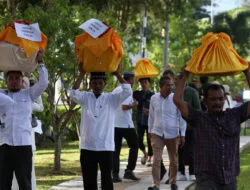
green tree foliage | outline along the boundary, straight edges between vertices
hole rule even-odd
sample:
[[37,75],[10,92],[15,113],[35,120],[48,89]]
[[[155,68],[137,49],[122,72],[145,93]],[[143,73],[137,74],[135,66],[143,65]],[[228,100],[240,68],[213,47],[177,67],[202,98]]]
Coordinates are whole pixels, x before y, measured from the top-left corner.
[[250,24],[249,26],[250,20],[250,12],[248,8],[243,8],[241,9],[228,12],[217,15],[214,20],[214,25],[211,29],[212,31],[216,33],[220,32],[224,32],[230,35],[232,41],[234,45],[234,46],[239,54],[244,57],[248,55],[248,51],[250,47],[249,41],[250,39]]

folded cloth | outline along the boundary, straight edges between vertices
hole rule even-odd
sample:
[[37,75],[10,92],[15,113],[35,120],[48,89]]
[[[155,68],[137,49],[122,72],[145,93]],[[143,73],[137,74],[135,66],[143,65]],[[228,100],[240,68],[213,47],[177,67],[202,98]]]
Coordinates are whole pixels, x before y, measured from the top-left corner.
[[85,72],[112,72],[116,71],[121,60],[123,55],[123,43],[116,32],[111,28],[109,28],[106,32],[99,37],[98,38],[94,38],[92,37],[87,33],[86,32],[80,35],[76,36],[75,41],[75,52],[78,56],[79,61],[83,63],[83,68]]
[[[23,49],[27,57],[29,57],[31,56],[41,48],[45,50],[46,49],[47,41],[47,37],[41,32],[42,41],[40,42],[36,42],[26,39],[18,37],[16,33],[14,23],[11,23],[3,29],[0,33],[0,41],[3,41],[20,47]],[[17,20],[16,23],[19,23],[29,25],[29,24],[27,21],[23,20]]]
[[4,42],[0,42],[0,70],[5,72],[8,71],[15,70],[30,73],[34,71],[37,66],[36,57],[38,50],[34,52],[31,56],[27,57],[23,49],[15,45]]
[[144,58],[139,60],[138,60],[134,69],[135,77],[139,79],[144,78],[151,78],[153,77],[159,73],[157,69],[153,66],[149,60],[150,59]]
[[193,53],[191,60],[187,64],[185,69],[195,75],[204,76],[219,76],[234,75],[239,73],[248,68],[248,62],[240,57],[237,53],[233,48],[233,45],[230,38],[227,34],[223,33],[214,34],[211,32],[209,32],[201,39],[202,45],[196,49]]
[[[42,38],[42,42],[36,42],[26,39],[18,37],[15,30],[15,26],[14,23],[11,23],[4,28],[0,33],[0,70],[3,71],[18,70],[23,72],[27,72],[29,73],[34,71],[37,66],[36,57],[39,49],[41,48],[45,50],[47,43],[47,38],[42,32],[41,34]],[[29,25],[28,21],[22,20],[17,20],[16,23],[19,23]]]

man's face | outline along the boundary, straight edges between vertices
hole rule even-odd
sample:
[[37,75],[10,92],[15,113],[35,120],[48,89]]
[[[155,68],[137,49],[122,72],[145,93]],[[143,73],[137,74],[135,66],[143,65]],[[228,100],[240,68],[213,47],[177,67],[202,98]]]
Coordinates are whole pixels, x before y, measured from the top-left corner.
[[204,99],[208,109],[208,112],[213,113],[219,113],[223,111],[223,107],[225,100],[225,95],[223,90],[221,89],[216,90],[214,89],[209,89],[208,92],[208,96]]
[[96,96],[100,96],[103,91],[105,87],[106,83],[104,80],[105,79],[92,79],[90,82],[90,86],[93,92]]
[[163,84],[161,85],[160,86],[160,93],[163,95],[167,95],[171,93],[172,92],[173,82],[172,80],[165,80]]
[[7,77],[6,79],[6,83],[9,91],[14,92],[18,92],[21,88],[22,90],[23,82],[22,77],[20,73],[16,72],[9,72]]
[[146,79],[142,79],[141,81],[140,79],[140,84],[143,90],[146,91],[148,90],[150,86],[150,82]]
[[131,87],[134,83],[134,77],[128,77],[126,81],[130,84],[131,84]]

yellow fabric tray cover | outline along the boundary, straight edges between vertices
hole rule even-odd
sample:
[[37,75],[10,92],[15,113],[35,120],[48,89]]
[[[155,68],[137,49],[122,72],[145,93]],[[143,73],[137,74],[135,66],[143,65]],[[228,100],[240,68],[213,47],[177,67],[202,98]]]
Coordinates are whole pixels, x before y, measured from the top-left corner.
[[158,74],[159,73],[157,69],[153,66],[149,60],[150,59],[144,58],[139,60],[138,60],[134,69],[135,77],[139,79],[142,78],[151,78]]
[[78,56],[79,61],[85,64],[83,64],[83,68],[85,72],[112,72],[116,71],[119,64],[122,58],[123,54],[123,43],[116,32],[111,28],[109,28],[105,33],[98,38],[94,38],[92,37],[87,33],[86,32],[80,35],[76,36],[75,41],[75,52]]
[[223,33],[214,34],[211,32],[209,32],[201,39],[202,45],[196,49],[193,53],[192,57],[188,63],[185,69],[195,75],[204,76],[221,76],[232,75],[237,74],[248,68],[248,62],[241,58],[233,48],[233,45],[230,38],[227,34]]
[[[0,41],[3,41],[20,47],[23,48],[25,53],[27,57],[29,57],[31,56],[41,48],[45,50],[46,49],[47,41],[47,37],[41,32],[42,41],[40,42],[36,42],[26,39],[18,37],[15,30],[14,25],[14,23],[11,23],[4,29],[0,32]],[[14,22],[25,24],[29,24],[27,21],[23,20],[19,20]]]

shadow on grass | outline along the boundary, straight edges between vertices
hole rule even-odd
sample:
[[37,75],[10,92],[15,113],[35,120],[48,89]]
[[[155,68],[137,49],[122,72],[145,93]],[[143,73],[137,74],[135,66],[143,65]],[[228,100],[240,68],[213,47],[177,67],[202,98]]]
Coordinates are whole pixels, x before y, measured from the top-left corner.
[[[41,150],[41,151],[34,153],[37,155],[43,155],[50,154],[54,154],[54,150],[49,150],[45,151]],[[60,153],[65,154],[80,153],[80,150],[79,149],[75,150],[74,149],[70,150],[62,150],[62,152]]]
[[52,166],[49,170],[48,167],[37,166],[36,168],[37,178],[37,189],[48,189],[53,186],[57,185],[66,181],[68,181],[76,178],[81,176],[81,171],[80,166],[76,167],[69,167],[65,168],[65,167],[59,172],[53,170],[53,168]]
[[[71,149],[79,149],[79,141],[73,141],[69,142],[65,141],[62,141],[62,148]],[[38,149],[41,150],[46,150],[51,149],[49,150],[54,150],[55,144],[54,142],[49,141],[45,141],[41,143],[42,144],[38,146]]]
[[[52,178],[45,180],[39,180],[38,178],[37,183],[37,190],[43,190],[51,188],[51,187],[64,182],[68,180],[71,180],[77,177],[75,176],[74,176],[70,178],[67,178],[65,181],[64,177],[63,179],[50,179]],[[81,176],[76,176],[78,177],[79,177]]]

